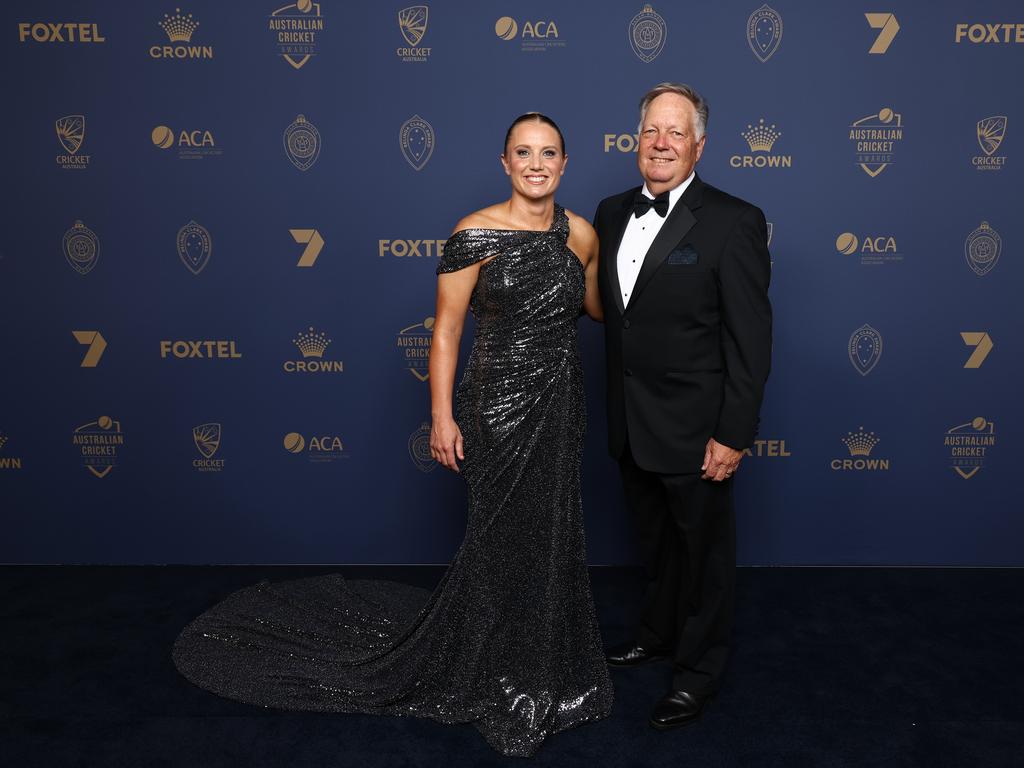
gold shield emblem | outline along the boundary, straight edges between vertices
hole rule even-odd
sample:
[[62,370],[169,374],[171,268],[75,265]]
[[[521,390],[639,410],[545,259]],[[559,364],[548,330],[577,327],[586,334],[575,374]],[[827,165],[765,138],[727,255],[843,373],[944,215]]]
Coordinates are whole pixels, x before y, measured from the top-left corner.
[[427,31],[429,8],[423,4],[402,9],[398,14],[399,27],[403,36],[409,45],[413,47],[417,46]]
[[[323,22],[318,20],[322,17],[320,3],[309,0],[298,0],[297,2],[281,7],[271,13],[271,19],[277,18],[290,19],[292,24],[298,28],[315,30],[319,38],[319,32],[323,27]],[[314,54],[306,51],[314,49],[315,45],[293,45],[285,43],[279,43],[281,56],[295,69],[301,69]]]
[[211,459],[216,453],[220,446],[222,429],[220,423],[208,423],[197,426],[193,428],[193,437],[196,447],[202,456],[207,459]]
[[645,63],[650,63],[662,52],[667,38],[667,26],[663,18],[654,10],[650,4],[645,4],[642,9],[630,22],[628,31],[630,46],[637,57]]
[[995,267],[1001,254],[1001,237],[986,221],[982,221],[979,227],[968,236],[965,242],[965,256],[969,266],[978,276],[984,276]]
[[74,155],[83,143],[85,132],[85,117],[81,115],[70,115],[55,120],[55,126],[58,139],[68,153]]
[[1008,121],[1007,116],[994,116],[978,121],[977,126],[977,136],[980,147],[987,156],[993,155],[998,149],[1005,135]]

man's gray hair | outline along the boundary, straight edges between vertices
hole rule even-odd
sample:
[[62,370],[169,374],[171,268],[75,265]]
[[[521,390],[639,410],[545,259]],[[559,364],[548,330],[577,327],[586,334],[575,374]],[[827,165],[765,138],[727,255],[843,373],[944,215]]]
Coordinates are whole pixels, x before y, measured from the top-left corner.
[[695,111],[695,123],[694,127],[695,137],[698,141],[705,134],[709,112],[708,103],[697,91],[687,84],[667,82],[663,82],[655,86],[644,95],[639,104],[640,114],[640,120],[638,131],[642,129],[647,109],[652,101],[659,96],[668,93],[674,93],[686,98],[693,104]]

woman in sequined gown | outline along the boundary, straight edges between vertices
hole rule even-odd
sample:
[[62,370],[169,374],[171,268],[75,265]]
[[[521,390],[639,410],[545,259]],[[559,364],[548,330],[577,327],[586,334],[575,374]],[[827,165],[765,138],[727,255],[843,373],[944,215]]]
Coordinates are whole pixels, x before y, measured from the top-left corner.
[[[494,748],[507,755],[530,756],[548,735],[609,714],[612,696],[585,564],[580,485],[580,470],[585,414],[576,325],[581,308],[600,318],[596,284],[597,238],[589,224],[553,202],[566,159],[561,133],[550,119],[533,113],[518,118],[509,130],[501,161],[513,187],[510,199],[465,217],[447,243],[438,271],[438,301],[430,363],[433,424],[430,449],[441,464],[461,474],[468,487],[469,509],[465,540],[433,594],[392,582],[346,580],[337,574],[275,583],[263,582],[230,595],[189,624],[175,642],[173,659],[180,672],[200,687],[245,702],[285,709],[423,716],[447,723],[472,722]],[[460,336],[467,309],[478,319],[473,348],[452,408],[452,393]]]

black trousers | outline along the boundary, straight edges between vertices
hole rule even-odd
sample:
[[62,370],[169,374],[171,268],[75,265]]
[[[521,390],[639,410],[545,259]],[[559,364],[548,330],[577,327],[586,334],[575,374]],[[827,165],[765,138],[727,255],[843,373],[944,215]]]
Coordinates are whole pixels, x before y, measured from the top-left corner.
[[636,643],[647,648],[668,650],[673,660],[673,688],[704,695],[717,691],[728,656],[735,598],[735,520],[732,496],[732,480],[717,482],[700,479],[700,473],[669,475],[648,472],[635,464],[628,443],[619,462],[627,508],[637,527],[646,577],[646,585]]

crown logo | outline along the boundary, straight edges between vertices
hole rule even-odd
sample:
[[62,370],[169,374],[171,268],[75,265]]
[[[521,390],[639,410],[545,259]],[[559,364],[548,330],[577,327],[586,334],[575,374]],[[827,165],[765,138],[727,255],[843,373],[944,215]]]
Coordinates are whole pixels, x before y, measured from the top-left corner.
[[170,42],[190,42],[192,34],[200,23],[192,19],[192,14],[183,17],[180,12],[180,8],[175,8],[176,12],[174,16],[164,15],[164,20],[159,23],[168,36]]
[[748,124],[748,130],[740,133],[747,142],[752,152],[770,152],[774,143],[783,134],[777,130],[775,124],[765,127],[763,117],[756,127]]
[[872,450],[881,440],[872,433],[864,433],[862,425],[857,433],[848,433],[847,437],[842,438],[842,442],[847,446],[851,456],[869,456]]
[[317,358],[322,358],[324,352],[332,340],[327,338],[326,332],[316,332],[311,326],[308,332],[299,332],[293,342],[300,350],[304,358],[314,357]]
[[8,440],[8,439],[5,435],[1,434],[0,435],[0,449],[2,449],[5,445]]

